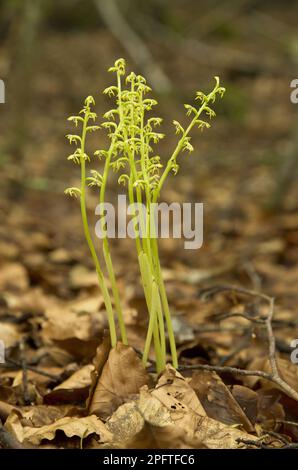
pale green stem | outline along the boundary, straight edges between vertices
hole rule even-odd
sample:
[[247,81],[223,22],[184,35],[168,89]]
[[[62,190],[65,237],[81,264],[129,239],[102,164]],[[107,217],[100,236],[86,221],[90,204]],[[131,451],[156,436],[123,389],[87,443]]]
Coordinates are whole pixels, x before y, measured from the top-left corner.
[[207,106],[207,103],[204,103],[197,112],[187,128],[183,133],[182,136],[178,142],[177,145],[167,163],[166,167],[163,172],[158,185],[154,192],[153,202],[156,202],[160,193],[162,187],[169,173],[172,169],[173,162],[175,162],[177,158],[183,147],[184,140],[188,135],[196,123],[198,118]]
[[[121,337],[123,344],[128,344],[127,337],[126,329],[121,305],[119,293],[117,285],[111,257],[108,239],[105,235],[103,241],[103,250],[106,266],[110,281],[115,304],[116,313],[117,313]],[[111,143],[105,163],[102,182],[100,190],[100,203],[103,204],[105,200],[105,194],[108,175],[110,167],[110,163],[115,143],[115,139],[113,139]],[[118,88],[119,92],[118,96],[119,102],[119,109],[121,109],[121,82],[119,73],[117,74],[118,84]],[[102,225],[103,232],[104,234],[104,228]],[[121,124],[121,117],[120,119],[120,126]]]
[[88,117],[86,114],[83,127],[81,147],[82,155],[80,159],[81,171],[81,188],[80,203],[83,226],[85,237],[92,257],[95,264],[97,274],[99,283],[102,293],[107,312],[112,348],[116,346],[117,340],[116,330],[114,318],[113,309],[110,297],[106,284],[94,246],[90,233],[88,222],[87,212],[86,207],[86,197],[85,195],[86,183],[85,152],[85,148],[86,130]]
[[[161,355],[162,353],[160,342],[156,308],[152,311],[153,299],[152,287],[155,282],[152,275],[148,257],[142,245],[137,228],[137,223],[134,218],[134,224],[135,238],[141,277],[146,302],[149,313],[149,322],[150,328],[148,327],[146,342],[146,347],[149,351],[153,332],[156,361],[157,373],[161,372],[164,368],[164,362]],[[133,192],[133,179],[131,173],[129,185],[129,199],[131,205],[135,203]],[[143,354],[143,364],[146,365],[148,357],[148,353],[145,358]],[[135,217],[135,213],[132,215]]]
[[[178,369],[178,360],[175,339],[167,296],[160,265],[158,249],[158,244],[156,238],[152,238],[151,243],[156,270],[156,277],[161,298],[162,306],[164,313],[167,326],[173,366]],[[184,132],[167,164],[156,189],[153,193],[153,203],[156,203],[162,187],[168,175],[172,168],[172,166],[183,147],[184,140],[188,135],[195,124],[198,118],[208,104],[204,103],[198,111],[192,121]],[[151,229],[155,230],[155,226]]]
[[[154,267],[154,254],[152,253],[150,239],[151,202],[150,185],[149,178],[146,169],[146,158],[148,158],[147,152],[145,147],[144,130],[144,110],[142,109],[141,114],[141,132],[140,136],[141,140],[141,164],[142,172],[145,183],[146,209],[146,224],[145,247],[145,251],[149,260],[150,264],[152,279],[153,279],[152,290],[153,292],[153,286],[156,285],[155,282],[156,275]],[[158,289],[156,288],[153,294],[157,296],[157,300],[155,304],[155,309],[157,316],[157,321],[159,332],[161,346],[160,350],[161,356],[160,360],[161,364],[165,366],[166,360],[166,349],[165,332],[164,325],[163,314],[161,306],[160,295]],[[140,93],[140,107],[142,108],[142,95]],[[147,337],[149,342],[148,336],[150,336],[150,332],[148,328]]]
[[178,367],[178,361],[176,345],[174,331],[173,329],[171,315],[169,307],[168,300],[164,283],[159,259],[158,248],[158,244],[156,239],[152,239],[152,247],[154,255],[154,259],[156,260],[157,280],[158,285],[161,298],[162,306],[164,313],[166,323],[167,327],[170,347],[173,367],[177,369]]

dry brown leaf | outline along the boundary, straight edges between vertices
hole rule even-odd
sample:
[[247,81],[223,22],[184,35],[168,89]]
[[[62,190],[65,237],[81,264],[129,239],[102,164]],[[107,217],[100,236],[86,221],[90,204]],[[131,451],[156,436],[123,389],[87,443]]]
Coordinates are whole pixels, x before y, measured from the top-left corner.
[[19,254],[19,248],[15,244],[8,241],[0,240],[0,254],[1,258],[8,259],[13,260],[11,259],[16,259]]
[[[168,366],[166,371],[161,377],[155,388],[151,393],[151,396],[159,401],[165,408],[168,412],[171,421],[167,424],[172,424],[184,430],[185,438],[188,441],[193,442],[199,416],[205,416],[205,412],[196,395],[184,378],[170,366]],[[152,419],[147,419],[147,421],[154,425],[160,425],[160,422],[152,422]],[[146,407],[148,412],[151,412],[150,407],[148,410],[148,400],[144,404]],[[143,405],[141,401],[139,406]]]
[[82,401],[87,398],[89,388],[91,384],[91,373],[94,369],[94,365],[87,365],[72,374],[69,378],[62,383],[57,386],[50,392],[44,396],[44,403],[48,404],[71,403],[78,403]]
[[241,385],[234,385],[231,392],[236,401],[237,401],[252,424],[254,424],[256,421],[258,409],[258,394],[254,391],[248,388]]
[[77,361],[91,361],[95,354],[98,346],[102,340],[103,333],[101,331],[96,337],[92,337],[88,340],[84,340],[77,338],[73,337],[60,340],[53,339],[53,343],[59,347],[59,348],[64,350],[68,353]]
[[200,443],[194,440],[192,443],[185,441],[185,434],[182,428],[178,428],[174,425],[164,426],[155,426],[146,422],[140,432],[135,435],[131,440],[126,443],[124,447],[130,449],[170,449],[201,448],[205,447]]
[[143,429],[145,422],[144,418],[138,407],[136,401],[125,403],[118,408],[106,422],[106,426],[109,431],[113,433],[115,441],[119,442],[124,442],[130,439]]
[[199,418],[197,430],[195,434],[195,438],[205,446],[210,449],[225,449],[246,448],[247,445],[237,442],[238,439],[241,439],[253,441],[257,439],[255,436],[244,432],[232,427],[219,422],[208,417]]
[[[202,407],[198,399],[193,403],[188,400],[191,395],[186,394],[186,398],[179,394],[179,388],[175,380],[169,383],[164,379],[164,385],[157,384],[156,388],[151,393],[152,397],[157,398],[164,406],[168,412],[171,420],[174,424],[176,428],[181,428],[184,432],[184,441],[191,446],[196,446],[212,448],[235,448],[239,447],[236,440],[238,438],[255,439],[252,435],[243,432],[207,417],[204,410],[202,416],[199,411]],[[146,420],[154,425],[159,424],[149,419]],[[148,405],[145,400],[143,407]],[[167,370],[173,371],[170,366]],[[179,384],[184,382],[180,379]]]
[[253,432],[254,428],[245,413],[221,379],[215,372],[203,371],[196,371],[193,375],[190,384],[197,394],[208,416],[216,420],[229,425],[242,425],[246,431]]
[[63,431],[66,436],[70,438],[75,436],[82,439],[92,434],[96,434],[99,438],[101,442],[107,442],[112,440],[112,435],[106,428],[103,422],[97,417],[93,415],[91,416],[81,418],[71,417],[64,417],[55,421],[54,423],[39,427],[23,426],[18,415],[14,411],[6,421],[5,427],[21,442],[25,441],[34,445],[40,444],[42,440],[54,440],[57,431]]
[[96,314],[100,319],[104,316],[100,313],[99,314],[100,309],[104,306],[104,303],[102,295],[95,294],[97,295],[89,295],[86,297],[73,301],[68,304],[71,311],[78,314],[85,314],[83,313]]
[[38,405],[33,406],[26,406],[15,408],[11,411],[18,416],[18,417],[22,426],[39,427],[51,424],[55,421],[64,417],[68,415],[68,414],[72,408],[71,406],[56,406]]
[[44,348],[45,353],[46,352],[48,356],[54,364],[60,366],[64,367],[73,362],[74,361],[74,357],[66,351],[60,348],[53,346],[49,345],[45,347]]
[[[53,379],[30,370],[27,370],[27,378],[28,382],[33,383],[36,385],[46,387],[49,383],[53,382]],[[59,377],[63,370],[57,367],[40,367],[39,370],[54,376]],[[23,384],[23,371],[16,371],[13,379],[12,387],[16,387]]]
[[225,265],[215,267],[207,269],[189,269],[181,271],[177,271],[177,269],[173,270],[169,269],[163,269],[163,276],[166,281],[176,281],[178,280],[185,283],[193,285],[199,284],[211,278],[216,277],[220,275],[229,271],[234,265],[234,263],[230,263]]
[[94,368],[91,374],[91,385],[89,391],[88,399],[86,401],[86,406],[89,411],[90,405],[96,387],[104,366],[108,358],[111,347],[110,340],[109,332],[105,330],[103,340],[96,350],[96,353],[93,359],[93,364]]
[[92,270],[92,271],[89,270],[85,267],[81,265],[76,265],[70,272],[70,283],[73,288],[77,289],[98,286],[98,281],[96,272]]
[[73,256],[72,258],[71,253],[63,248],[58,248],[50,252],[49,256],[49,260],[54,263],[59,264],[64,264],[69,263],[73,261]]
[[258,409],[257,422],[261,424],[263,429],[277,431],[279,426],[278,421],[285,419],[285,412],[281,403],[279,403],[281,396],[280,391],[276,388],[271,386],[271,388],[262,388],[258,390]]
[[16,312],[20,311],[34,313],[38,314],[43,312],[51,305],[55,303],[55,298],[51,296],[45,295],[40,287],[31,287],[31,288],[23,292],[16,294],[10,292],[5,295],[5,300],[8,307]]
[[19,263],[13,262],[15,263],[9,263],[2,266],[0,270],[0,290],[11,289],[16,289],[20,291],[24,291],[28,288],[29,284],[28,274],[25,268]]
[[170,413],[164,405],[147,390],[147,387],[143,387],[138,400],[121,405],[113,414],[106,424],[107,428],[113,433],[115,441],[116,447],[125,448],[173,448],[200,447],[199,443],[194,440],[190,441],[187,437],[184,427],[176,426],[170,415]]
[[168,408],[172,410],[178,409],[183,410],[183,406],[185,406],[201,416],[205,416],[206,413],[197,395],[186,379],[170,365],[167,365],[165,371],[159,379],[155,389],[152,393],[153,396],[158,396],[158,399]]
[[[293,364],[289,360],[279,357],[277,359],[277,365],[279,373],[281,378],[286,382],[298,393],[298,369],[297,365]],[[268,373],[272,372],[268,358],[262,357],[261,358],[257,358],[250,363],[249,368],[250,369],[263,371]],[[259,380],[263,388],[272,388],[272,382],[267,382],[269,381],[264,379],[260,379],[257,377],[247,377],[244,381],[252,387],[253,387]],[[273,386],[279,389],[278,384]]]
[[173,419],[172,419],[170,410],[156,397],[152,393],[148,391],[148,387],[144,386],[141,390],[137,403],[138,408],[145,421],[155,426],[165,426],[170,425],[174,423]]
[[255,436],[246,433],[234,428],[218,422],[205,416],[200,416],[192,410],[185,406],[184,413],[190,415],[189,419],[181,419],[181,412],[168,407],[164,404],[150,392],[144,387],[141,391],[140,396],[138,401],[124,404],[114,413],[107,423],[107,427],[112,431],[117,442],[117,447],[134,448],[220,448],[226,449],[231,448],[248,447],[244,444],[237,443],[237,439],[243,439],[256,440]]
[[[76,302],[56,303],[46,310],[46,318],[42,323],[42,330],[41,334],[45,343],[57,345],[59,349],[50,348],[49,353],[59,365],[64,365],[74,360],[80,361],[83,360],[91,360],[95,353],[97,346],[102,340],[105,322],[104,314],[98,311],[101,304],[101,300],[100,296],[96,296],[86,299],[82,299]],[[61,354],[64,349],[65,353]]]
[[10,413],[16,408],[9,404],[3,401],[0,401],[0,420],[3,422],[5,422]]
[[120,405],[131,396],[139,393],[140,388],[148,382],[148,375],[145,370],[140,359],[132,348],[124,345],[121,343],[117,343],[116,347],[111,350],[102,371],[89,403],[89,410],[90,414],[95,414],[103,418],[107,418]]
[[88,310],[86,304],[73,306],[73,303],[61,303],[46,310],[45,314],[46,318],[42,323],[42,333],[43,339],[47,342],[50,340],[62,341],[68,339],[76,338],[82,341],[87,341],[102,337],[101,336],[105,322],[102,314],[97,311],[101,301],[97,298],[96,305],[97,305],[92,312]]
[[4,342],[5,348],[9,348],[14,346],[19,343],[19,342],[22,337],[22,336],[18,330],[17,326],[13,324],[4,323],[0,323],[0,340]]

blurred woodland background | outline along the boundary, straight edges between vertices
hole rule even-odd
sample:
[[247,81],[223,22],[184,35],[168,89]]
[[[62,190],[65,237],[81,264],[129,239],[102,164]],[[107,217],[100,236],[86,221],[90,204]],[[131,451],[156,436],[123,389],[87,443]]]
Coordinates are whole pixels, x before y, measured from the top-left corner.
[[[86,96],[94,95],[99,119],[112,104],[100,91],[111,84],[112,77],[106,71],[118,57],[126,57],[128,68],[145,75],[160,104],[158,114],[164,118],[162,130],[167,136],[161,147],[161,157],[167,158],[177,141],[172,119],[187,123],[183,103],[191,103],[197,90],[208,91],[213,87],[213,76],[218,75],[228,92],[216,107],[217,117],[208,131],[193,133],[194,153],[182,156],[179,175],[169,177],[161,198],[166,202],[204,202],[204,245],[199,251],[183,250],[183,240],[160,240],[161,255],[177,340],[180,364],[208,363],[266,370],[267,351],[262,326],[243,318],[220,320],[217,315],[249,312],[250,316],[264,313],[263,304],[240,295],[224,295],[219,299],[204,302],[199,294],[202,288],[219,284],[235,284],[276,297],[273,325],[281,374],[298,393],[297,366],[290,363],[290,342],[298,336],[297,304],[298,300],[298,106],[290,102],[290,82],[298,76],[298,2],[293,0],[0,0],[0,77],[6,85],[6,102],[0,106],[0,335],[7,348],[7,363],[0,374],[0,402],[15,405],[62,402],[50,390],[84,366],[89,367],[106,322],[95,273],[84,238],[77,201],[64,196],[64,188],[78,184],[79,169],[66,161],[71,149],[64,136],[72,130],[66,117],[79,111]],[[148,321],[144,297],[138,282],[138,268],[132,240],[113,240],[113,259],[121,294],[130,344],[142,350]],[[282,420],[298,421],[297,404],[271,383],[271,389],[266,391],[262,380],[256,392],[257,379],[238,381],[230,374],[225,383],[247,385],[236,392],[249,395],[259,411],[249,414],[250,424],[245,429],[252,430],[255,423],[261,423],[262,429],[278,430]],[[201,394],[209,411],[208,416],[229,425],[239,423],[231,411],[222,417],[222,397],[218,406],[209,403],[208,391]],[[87,398],[88,388],[85,383],[72,389],[67,396],[68,405]],[[103,147],[107,139],[103,129],[90,140],[92,150]],[[298,426],[284,422],[283,431],[297,443]],[[94,211],[99,197],[94,191],[89,198],[90,221],[95,224]],[[109,200],[114,200],[118,187],[116,179],[109,183]],[[34,375],[34,366],[43,371]]]
[[[290,102],[290,82],[296,75],[298,51],[298,35],[295,22],[298,7],[295,1],[281,1],[228,0],[224,1],[160,0],[64,0],[58,3],[45,0],[1,0],[0,5],[0,74],[6,85],[6,104],[1,107],[0,163],[2,176],[2,190],[9,204],[32,198],[41,201],[52,192],[59,221],[63,221],[63,207],[70,203],[61,200],[63,189],[76,175],[76,170],[69,167],[64,156],[68,151],[64,136],[69,129],[65,117],[80,108],[84,97],[93,93],[97,99],[99,115],[107,109],[108,103],[99,91],[110,82],[105,69],[118,57],[125,56],[131,67],[146,75],[160,101],[161,113],[166,118],[164,126],[169,135],[165,152],[173,146],[173,131],[170,120],[183,116],[183,101],[190,101],[197,89],[208,90],[212,85],[213,75],[219,75],[227,88],[227,93],[221,106],[215,128],[201,135],[195,134],[196,152],[190,159],[185,159],[182,172],[168,190],[174,192],[181,186],[185,200],[196,198],[205,202],[207,211],[212,211],[216,202],[222,214],[214,222],[218,227],[209,226],[208,231],[222,230],[233,212],[233,221],[249,217],[250,211],[278,212],[282,210],[291,211],[297,207],[297,193],[295,184],[297,161],[297,107]],[[263,227],[257,222],[256,230]],[[287,263],[294,261],[288,256]]]
[[[290,81],[296,77],[298,59],[297,2],[266,1],[246,0],[137,0],[63,0],[58,3],[46,0],[1,0],[0,5],[0,74],[6,85],[6,102],[0,109],[1,234],[3,238],[2,257],[20,255],[31,283],[47,283],[45,271],[54,272],[60,279],[52,282],[67,296],[65,269],[59,271],[47,265],[58,249],[57,260],[63,265],[63,250],[68,249],[87,254],[82,237],[79,213],[74,204],[63,195],[64,188],[77,181],[79,172],[66,161],[69,149],[64,135],[70,130],[65,117],[80,110],[85,95],[95,95],[99,117],[108,108],[109,102],[99,91],[110,84],[111,77],[105,72],[117,57],[126,56],[129,67],[146,75],[160,103],[160,115],[165,118],[163,128],[168,137],[163,146],[164,156],[170,151],[175,140],[172,118],[185,122],[183,102],[191,102],[195,90],[211,90],[214,75],[219,75],[228,92],[217,110],[218,117],[209,131],[193,135],[196,150],[190,158],[184,157],[179,175],[167,183],[164,194],[165,201],[202,201],[205,205],[205,240],[203,248],[194,254],[182,249],[182,242],[175,240],[161,241],[166,267],[179,270],[186,266],[203,271],[197,273],[199,281],[222,272],[231,272],[236,266],[236,277],[251,277],[255,269],[264,281],[273,274],[271,263],[278,274],[292,275],[295,287],[298,276],[295,266],[298,259],[297,168],[297,107],[290,102]],[[121,258],[125,259],[127,251],[125,242],[120,246],[115,242],[119,255],[119,271],[123,273]],[[97,133],[94,144],[97,148],[106,140],[102,131]],[[14,239],[18,246],[11,254],[6,245]],[[89,204],[92,214],[96,201],[95,195]],[[72,262],[64,252],[65,263]],[[88,265],[88,256],[83,256],[84,263]],[[111,198],[115,186],[111,183]],[[38,240],[34,246],[34,232]]]

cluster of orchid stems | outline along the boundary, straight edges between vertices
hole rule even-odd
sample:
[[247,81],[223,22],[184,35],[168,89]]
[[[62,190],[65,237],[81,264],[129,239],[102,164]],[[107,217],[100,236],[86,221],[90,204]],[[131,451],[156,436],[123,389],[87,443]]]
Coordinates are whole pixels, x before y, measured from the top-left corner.
[[[117,106],[104,114],[105,121],[99,126],[94,124],[98,116],[92,109],[95,103],[93,97],[87,97],[83,108],[78,115],[69,118],[77,127],[81,126],[81,135],[67,135],[70,142],[76,144],[76,150],[67,158],[80,165],[81,171],[81,188],[68,188],[65,192],[80,199],[81,214],[85,237],[94,262],[107,313],[112,347],[117,343],[117,332],[113,304],[114,304],[122,342],[127,345],[127,336],[120,299],[113,267],[108,237],[104,236],[102,242],[104,261],[114,302],[112,302],[110,291],[91,236],[86,209],[86,186],[98,186],[100,203],[105,203],[107,181],[111,169],[118,174],[118,183],[126,186],[130,203],[134,208],[144,203],[146,207],[146,214],[142,215],[137,223],[137,213],[133,214],[136,247],[140,271],[140,276],[149,315],[148,326],[143,355],[143,365],[147,364],[152,341],[154,345],[157,372],[161,371],[165,368],[167,351],[166,340],[166,330],[168,337],[173,367],[178,368],[178,361],[174,334],[169,306],[160,263],[157,237],[151,235],[156,233],[155,220],[151,213],[152,203],[157,203],[164,183],[171,172],[177,174],[179,167],[176,159],[184,151],[193,152],[190,134],[193,128],[197,127],[202,130],[211,126],[203,117],[211,118],[216,115],[210,105],[214,103],[217,96],[222,97],[225,91],[220,85],[218,77],[215,77],[215,85],[212,91],[207,95],[201,92],[196,92],[196,99],[199,103],[199,107],[184,105],[191,120],[187,127],[183,128],[179,121],[173,121],[179,139],[173,152],[164,167],[159,156],[155,153],[154,146],[165,136],[156,130],[163,120],[158,117],[147,116],[158,102],[147,95],[152,91],[147,84],[145,78],[132,72],[126,76],[126,67],[124,59],[120,59],[108,70],[116,75],[116,84],[105,89],[103,93],[115,99]],[[88,133],[101,128],[107,129],[110,142],[109,148],[105,150],[96,150],[94,156],[105,161],[102,172],[92,169],[89,176],[86,175],[86,164],[90,162],[90,158],[86,152],[86,138]],[[105,234],[105,220],[102,216],[102,229]]]

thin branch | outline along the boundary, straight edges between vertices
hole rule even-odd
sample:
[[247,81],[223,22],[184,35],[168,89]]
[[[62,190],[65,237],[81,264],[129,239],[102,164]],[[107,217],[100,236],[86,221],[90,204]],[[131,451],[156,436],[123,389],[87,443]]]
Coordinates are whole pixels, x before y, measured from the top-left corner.
[[241,376],[252,376],[259,377],[263,379],[267,380],[279,386],[282,391],[290,397],[298,401],[298,393],[291,387],[279,377],[274,376],[272,373],[268,373],[263,371],[255,370],[248,370],[227,366],[217,366],[202,364],[197,364],[193,365],[183,365],[179,366],[178,371],[195,370],[204,370],[218,373],[219,374],[233,374]]
[[221,374],[233,374],[243,376],[256,376],[270,381],[275,382],[274,378],[273,378],[272,374],[257,370],[247,370],[234,367],[226,366],[221,366],[202,364],[196,364],[192,365],[183,365],[179,366],[178,371],[195,370],[204,370],[214,372]]
[[[59,382],[60,381],[60,377],[53,374],[51,374],[31,365],[27,364],[26,366],[27,370],[29,370],[37,374],[48,378],[55,382]],[[15,368],[22,369],[22,363],[19,362],[12,359],[6,359],[6,363],[0,363],[0,368]]]
[[265,323],[265,319],[261,318],[257,318],[253,317],[249,314],[237,312],[234,312],[230,313],[224,313],[213,316],[213,318],[214,318],[219,321],[235,317],[243,318],[253,323],[261,324],[264,325]]
[[[267,314],[264,320],[264,324],[267,333],[268,347],[268,356],[271,369],[271,373],[268,373],[260,371],[244,371],[240,369],[215,366],[204,366],[206,370],[214,370],[219,373],[228,372],[240,375],[250,375],[262,377],[274,383],[287,395],[297,401],[298,401],[298,392],[294,389],[285,381],[281,377],[278,368],[276,356],[276,342],[272,327],[272,323],[274,312],[274,298],[260,292],[254,290],[250,290],[242,287],[236,286],[219,285],[211,288],[202,290],[200,293],[203,298],[209,298],[224,292],[231,292],[253,297],[256,297],[267,302],[269,306]],[[200,369],[203,366],[199,365]]]
[[276,433],[268,431],[266,434],[257,440],[252,440],[248,439],[238,438],[235,440],[239,443],[243,443],[244,444],[253,446],[264,449],[268,449],[273,447],[272,445],[274,441],[274,440],[268,443],[264,442],[264,439],[269,436],[273,436],[278,443],[279,444],[284,444],[278,448],[283,449],[298,449],[298,444],[296,443],[292,443],[287,441],[281,436]]

